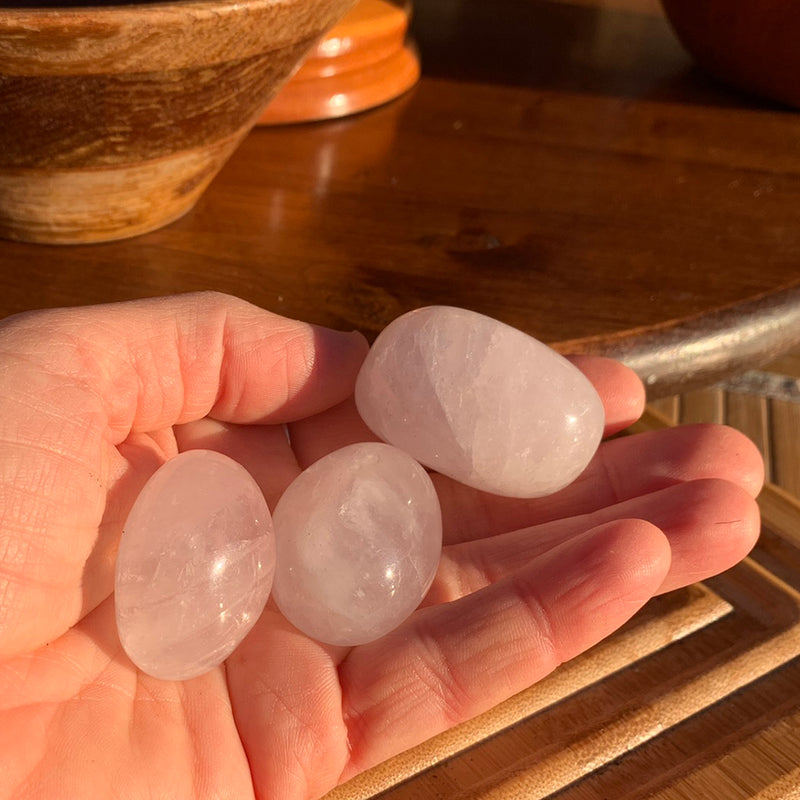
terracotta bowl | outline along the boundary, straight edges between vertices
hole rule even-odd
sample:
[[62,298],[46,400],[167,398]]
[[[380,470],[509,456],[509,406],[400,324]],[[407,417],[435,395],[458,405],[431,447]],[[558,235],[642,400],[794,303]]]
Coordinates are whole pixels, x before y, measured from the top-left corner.
[[349,8],[353,0],[181,0],[174,2],[85,7],[0,8],[0,236],[49,243],[91,242],[128,237],[160,227],[188,211],[264,110],[266,104],[317,41]]
[[679,38],[700,66],[723,81],[740,89],[794,106],[800,106],[800,3],[796,0],[662,0],[662,5]]

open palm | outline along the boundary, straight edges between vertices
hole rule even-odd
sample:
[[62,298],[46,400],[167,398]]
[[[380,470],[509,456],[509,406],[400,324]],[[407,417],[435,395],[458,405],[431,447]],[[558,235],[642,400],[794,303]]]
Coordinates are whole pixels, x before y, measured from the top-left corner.
[[[137,671],[117,642],[112,593],[115,554],[123,521],[144,482],[165,459],[186,448],[207,447],[225,452],[250,469],[272,507],[290,480],[317,457],[350,442],[373,438],[358,420],[350,395],[366,346],[364,339],[287,320],[219,294],[190,296],[22,315],[0,324],[0,794],[19,798],[314,798],[367,767],[486,709],[531,684],[615,630],[653,595],[723,571],[746,555],[758,534],[757,494],[763,477],[761,459],[748,440],[726,427],[696,426],[606,441],[583,476],[553,497],[530,501],[495,498],[434,475],[444,514],[445,546],[438,576],[422,607],[398,629],[377,642],[355,648],[334,648],[307,639],[270,604],[253,630],[226,663],[205,676],[181,683],[162,682]],[[605,359],[575,359],[594,383],[606,406],[607,433],[618,431],[639,416],[643,400],[641,385],[629,370]]]

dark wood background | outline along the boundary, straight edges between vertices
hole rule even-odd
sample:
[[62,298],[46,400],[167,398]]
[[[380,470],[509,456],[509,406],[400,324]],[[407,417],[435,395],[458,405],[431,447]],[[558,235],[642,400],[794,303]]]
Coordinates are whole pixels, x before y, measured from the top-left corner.
[[228,291],[287,315],[372,335],[401,311],[433,302],[461,305],[501,318],[549,342],[618,335],[699,314],[799,284],[800,130],[795,112],[724,88],[694,68],[652,0],[558,2],[534,0],[416,0],[413,30],[422,56],[424,79],[410,94],[382,108],[340,121],[254,130],[188,216],[162,230],[119,243],[69,247],[0,242],[0,315],[42,306],[74,305],[202,289]]

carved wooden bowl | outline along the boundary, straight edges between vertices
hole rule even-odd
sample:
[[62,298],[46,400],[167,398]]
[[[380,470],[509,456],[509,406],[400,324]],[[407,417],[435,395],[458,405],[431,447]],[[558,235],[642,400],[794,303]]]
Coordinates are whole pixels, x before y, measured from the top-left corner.
[[700,66],[726,83],[749,92],[794,106],[800,106],[800,4],[795,0],[662,0],[662,5],[679,38]]
[[49,243],[78,243],[129,237],[160,227],[188,211],[260,115],[269,100],[319,38],[347,11],[353,0],[180,0],[173,2],[86,7],[0,8],[0,236]]

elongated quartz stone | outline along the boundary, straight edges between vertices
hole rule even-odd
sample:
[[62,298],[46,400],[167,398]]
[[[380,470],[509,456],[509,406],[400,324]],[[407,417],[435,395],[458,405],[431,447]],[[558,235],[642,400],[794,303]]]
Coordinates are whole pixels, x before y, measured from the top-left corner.
[[370,642],[395,628],[417,607],[430,586],[438,566],[442,539],[441,511],[435,489],[425,470],[406,453],[383,443],[361,443],[342,448],[315,462],[293,481],[281,497],[274,512],[277,558],[273,597],[287,619],[307,635],[325,643],[350,646]]
[[192,449],[173,458],[154,473],[138,496],[124,527],[117,558],[115,588],[116,617],[120,640],[129,657],[144,673],[166,680],[184,680],[203,674],[223,662],[257,621],[270,594],[275,564],[274,535],[269,511],[259,486],[241,465],[220,453]]
[[468,485],[494,494],[519,497],[535,497],[553,493],[573,481],[586,468],[600,441],[604,425],[604,407],[590,382],[575,366],[546,345],[519,330],[475,312],[452,307],[434,306],[415,310],[394,320],[377,337],[358,376],[354,397],[361,417],[378,437],[409,453],[423,464]]

